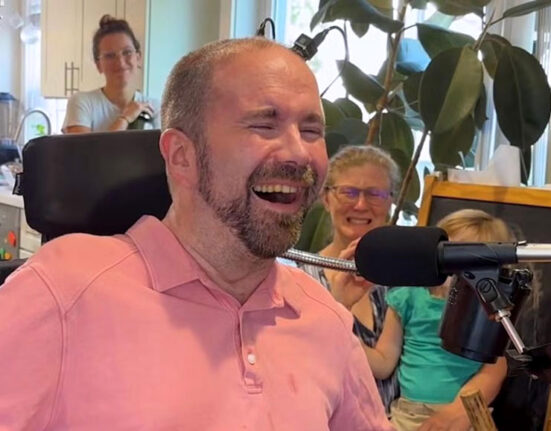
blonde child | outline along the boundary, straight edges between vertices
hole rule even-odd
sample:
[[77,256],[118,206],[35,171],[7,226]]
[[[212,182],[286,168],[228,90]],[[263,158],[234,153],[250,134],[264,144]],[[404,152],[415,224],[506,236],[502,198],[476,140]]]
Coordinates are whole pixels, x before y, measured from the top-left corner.
[[[401,396],[393,404],[391,410],[392,421],[398,431],[428,431],[445,430],[461,431],[470,429],[469,422],[458,395],[461,388],[478,387],[487,402],[491,402],[498,392],[506,373],[506,364],[503,356],[494,364],[482,364],[445,351],[441,346],[438,330],[451,280],[450,276],[443,285],[429,288],[417,287],[403,287],[390,289],[385,298],[389,306],[379,341],[374,348],[364,347],[374,375],[377,379],[383,379],[392,373],[397,365]],[[466,209],[452,213],[441,220],[437,225],[446,231],[451,241],[484,242],[511,241],[511,234],[504,222],[480,210]]]

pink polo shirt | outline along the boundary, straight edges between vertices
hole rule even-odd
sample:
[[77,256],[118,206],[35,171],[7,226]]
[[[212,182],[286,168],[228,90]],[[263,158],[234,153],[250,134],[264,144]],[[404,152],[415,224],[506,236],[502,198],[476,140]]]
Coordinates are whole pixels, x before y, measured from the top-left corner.
[[0,430],[155,430],[218,431],[249,430],[253,431],[390,430],[372,376],[358,341],[352,336],[352,317],[320,286],[301,271],[275,263],[270,273],[244,305],[218,288],[160,220],[145,216],[124,235],[105,237],[75,234],[49,242],[0,288]]

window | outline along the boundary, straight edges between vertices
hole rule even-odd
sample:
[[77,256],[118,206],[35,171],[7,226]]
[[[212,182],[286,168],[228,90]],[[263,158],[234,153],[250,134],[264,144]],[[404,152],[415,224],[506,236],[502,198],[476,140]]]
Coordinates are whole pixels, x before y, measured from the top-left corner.
[[[386,34],[371,26],[367,34],[361,39],[348,29],[348,37],[351,61],[366,73],[376,74],[387,56],[386,47]],[[344,57],[344,50],[342,38],[335,32],[331,32],[320,47],[317,55],[310,61],[310,65],[316,76],[322,92],[338,73],[336,62]],[[315,34],[323,28],[321,24],[310,33],[310,19],[318,9],[319,0],[287,0],[287,10],[285,32],[283,37],[284,43],[291,45],[300,33]],[[488,106],[487,111],[488,118],[482,134],[478,136],[477,141],[479,145],[475,162],[476,166],[485,168],[494,150],[496,142],[507,142],[496,138],[500,133],[492,108]],[[476,38],[481,34],[482,26],[480,17],[471,14],[454,20],[450,26],[451,30],[468,34]],[[543,178],[542,173],[546,170],[541,165],[546,163],[544,151],[537,147],[534,158],[533,183],[538,184],[542,182]],[[408,10],[408,17],[412,22],[406,22],[406,26],[423,21],[425,17],[430,17],[436,12],[435,7],[429,4],[426,10]],[[342,84],[341,80],[337,80],[325,95],[327,99],[332,100],[345,95],[345,90]],[[432,170],[433,166],[430,160],[429,145],[425,144],[418,167],[420,176],[425,166]],[[406,30],[405,37],[416,38],[416,28]],[[501,33],[510,39],[510,35],[500,27],[490,29],[495,33]],[[493,7],[497,9],[497,16],[503,12],[503,5],[498,4]],[[530,23],[515,21],[516,24],[522,24],[524,34]],[[487,89],[491,92],[491,79],[487,84]],[[331,23],[325,26],[337,24]]]
[[[30,31],[36,31],[36,37],[28,35],[26,38],[23,32],[22,43],[22,101],[26,109],[39,108],[45,111],[48,115],[51,121],[52,133],[60,133],[65,114],[67,101],[66,99],[46,99],[41,96],[40,88],[41,72],[41,43],[39,27],[40,23],[41,0],[23,0],[22,11],[25,17],[25,23],[29,24]],[[43,117],[36,115],[31,115],[25,123],[25,127],[22,139],[26,142],[31,139],[44,133],[43,127],[45,124]],[[31,28],[35,25],[35,30]]]

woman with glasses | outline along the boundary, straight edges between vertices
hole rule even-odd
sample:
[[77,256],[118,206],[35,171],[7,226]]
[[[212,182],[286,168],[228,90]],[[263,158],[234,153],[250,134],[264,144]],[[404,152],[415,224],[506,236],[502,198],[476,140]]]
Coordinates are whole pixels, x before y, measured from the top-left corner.
[[[374,228],[385,225],[388,218],[393,196],[400,182],[400,175],[398,166],[386,152],[374,146],[350,146],[342,149],[331,158],[325,185],[321,198],[323,203],[331,218],[333,226],[333,237],[331,243],[318,253],[323,256],[352,259],[358,240],[365,234]],[[387,288],[383,286],[374,286],[365,280],[350,273],[330,270],[307,265],[298,265],[329,289],[335,298],[351,311],[354,316],[354,331],[366,346],[374,347],[381,333],[387,306],[384,298]],[[398,384],[394,375],[377,383],[381,397],[388,413],[392,401],[398,396]]]
[[125,20],[115,18],[109,15],[105,15],[100,19],[99,26],[94,35],[92,47],[93,55],[98,71],[105,76],[105,85],[101,88],[90,91],[75,93],[68,101],[66,116],[62,129],[64,133],[82,133],[94,131],[118,131],[130,128],[143,128],[146,124],[153,128],[159,128],[158,102],[146,100],[138,90],[138,82],[141,60],[140,44],[129,25]]

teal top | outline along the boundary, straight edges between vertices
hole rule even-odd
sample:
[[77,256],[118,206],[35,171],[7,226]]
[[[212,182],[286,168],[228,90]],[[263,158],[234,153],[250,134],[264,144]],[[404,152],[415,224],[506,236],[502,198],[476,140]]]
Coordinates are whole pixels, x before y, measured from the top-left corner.
[[438,334],[440,321],[447,300],[432,296],[427,288],[411,287],[391,288],[386,295],[386,300],[389,306],[396,311],[401,320],[403,331],[403,347],[398,370],[398,378],[402,396],[413,401],[429,403],[451,403],[461,388],[481,367],[481,363],[470,360],[446,351],[441,346],[441,341]]

